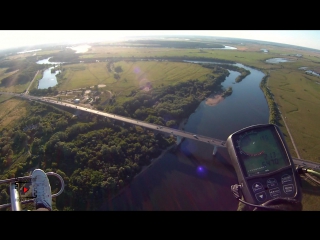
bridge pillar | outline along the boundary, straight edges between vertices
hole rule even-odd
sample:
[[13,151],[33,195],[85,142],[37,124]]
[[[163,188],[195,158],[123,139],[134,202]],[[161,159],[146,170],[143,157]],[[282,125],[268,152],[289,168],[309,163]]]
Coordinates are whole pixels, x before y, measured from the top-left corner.
[[216,155],[217,151],[217,149],[218,149],[216,145],[214,145],[213,153],[211,154]]
[[182,137],[178,136],[176,136],[176,145],[179,145],[181,143],[182,139]]

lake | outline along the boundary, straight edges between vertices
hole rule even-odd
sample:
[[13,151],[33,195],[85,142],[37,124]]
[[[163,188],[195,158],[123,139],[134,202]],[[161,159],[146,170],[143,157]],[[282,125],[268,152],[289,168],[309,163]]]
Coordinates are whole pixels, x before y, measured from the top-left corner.
[[237,48],[230,46],[224,45],[224,48],[198,48],[201,49],[210,49],[225,50],[236,50]]
[[43,78],[39,80],[39,81],[38,89],[47,89],[47,88],[55,86],[57,83],[56,75],[61,71],[56,71],[53,73],[51,73],[51,69],[55,68],[53,67],[49,67],[51,68],[46,69],[43,74]]
[[50,87],[54,87],[57,83],[56,75],[61,71],[55,71],[55,73],[51,73],[51,69],[58,65],[59,65],[65,62],[51,62],[49,61],[51,57],[48,57],[50,58],[40,60],[35,63],[40,64],[47,64],[54,65],[54,67],[51,67],[45,70],[43,74],[43,78],[39,80],[38,90],[39,89],[46,89]]
[[273,58],[271,59],[267,59],[266,62],[269,63],[276,63],[274,64],[285,62],[292,62],[292,61],[285,58]]
[[80,46],[70,47],[66,47],[69,48],[75,51],[75,53],[83,53],[89,51],[87,50],[91,48],[91,46],[89,45],[78,45]]
[[63,63],[65,62],[52,62],[48,61],[53,57],[48,57],[50,58],[40,60],[35,63],[40,64],[45,64],[58,65]]
[[306,73],[311,74],[312,74],[319,77],[320,75],[320,74],[317,73],[313,71],[309,70],[305,71]]

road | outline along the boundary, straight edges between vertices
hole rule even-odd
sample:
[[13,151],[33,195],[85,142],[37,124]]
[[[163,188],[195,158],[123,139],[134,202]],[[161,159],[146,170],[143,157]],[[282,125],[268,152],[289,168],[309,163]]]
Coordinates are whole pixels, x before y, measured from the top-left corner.
[[290,131],[283,116],[282,115],[280,111],[280,113],[281,117],[284,123],[289,135],[294,148],[298,158],[300,159],[300,156],[294,141]]
[[[223,140],[216,139],[205,136],[200,135],[196,135],[193,133],[188,132],[177,129],[175,129],[141,121],[134,119],[100,111],[79,106],[75,104],[67,103],[43,97],[36,97],[28,95],[6,92],[0,92],[0,94],[8,94],[23,98],[32,101],[36,101],[58,105],[71,108],[76,109],[90,113],[95,114],[109,118],[115,121],[120,121],[131,124],[143,127],[144,128],[148,128],[156,132],[161,132],[174,135],[174,136],[178,136],[182,138],[188,138],[196,141],[200,141],[217,147],[226,147],[226,142]],[[313,169],[320,170],[320,164],[298,158],[292,158],[295,165],[305,166],[307,168]]]
[[33,79],[29,85],[25,93],[25,95],[28,95],[29,94],[29,90],[31,86],[39,72],[39,70],[38,70]]

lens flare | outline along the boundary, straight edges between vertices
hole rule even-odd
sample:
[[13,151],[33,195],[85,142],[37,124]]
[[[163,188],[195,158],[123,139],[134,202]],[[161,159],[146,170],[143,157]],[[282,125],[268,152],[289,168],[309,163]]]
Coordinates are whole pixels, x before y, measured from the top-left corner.
[[206,176],[207,170],[206,172],[206,168],[203,166],[198,166],[197,169],[197,174],[202,177]]
[[134,69],[134,73],[138,74],[138,73],[142,72],[141,71],[139,67],[135,67]]

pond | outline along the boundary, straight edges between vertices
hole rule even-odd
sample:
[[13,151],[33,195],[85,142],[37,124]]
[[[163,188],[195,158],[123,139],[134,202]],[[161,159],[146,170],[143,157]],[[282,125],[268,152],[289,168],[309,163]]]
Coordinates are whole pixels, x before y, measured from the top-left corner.
[[51,73],[51,69],[52,69],[58,65],[59,65],[65,62],[50,62],[49,59],[53,57],[48,57],[50,58],[40,60],[35,63],[40,64],[50,64],[55,66],[49,68],[45,70],[43,74],[43,78],[39,80],[38,90],[39,89],[47,89],[47,88],[55,86],[57,83],[56,75],[61,71],[56,71],[53,73]]
[[53,67],[49,67],[51,68],[46,69],[43,74],[43,78],[39,81],[38,89],[47,89],[47,88],[55,86],[57,83],[56,75],[60,72],[59,70],[54,72],[55,73],[51,73],[51,69],[55,68]]
[[274,58],[270,59],[267,59],[266,62],[269,63],[276,63],[274,64],[285,62],[292,62],[294,61],[284,58]]
[[50,58],[40,60],[35,63],[40,64],[47,64],[58,65],[63,63],[65,62],[52,62],[48,61],[53,57],[48,57]]
[[237,48],[229,46],[226,46],[225,44],[224,48],[199,48],[202,49],[211,49],[226,50],[233,50],[237,49]]
[[82,53],[87,52],[90,47],[91,49],[91,46],[89,45],[78,45],[80,46],[72,47],[66,47],[71,49],[77,52],[74,53]]
[[309,70],[305,71],[306,73],[311,74],[312,74],[319,77],[320,75],[320,74],[317,73],[313,71]]

